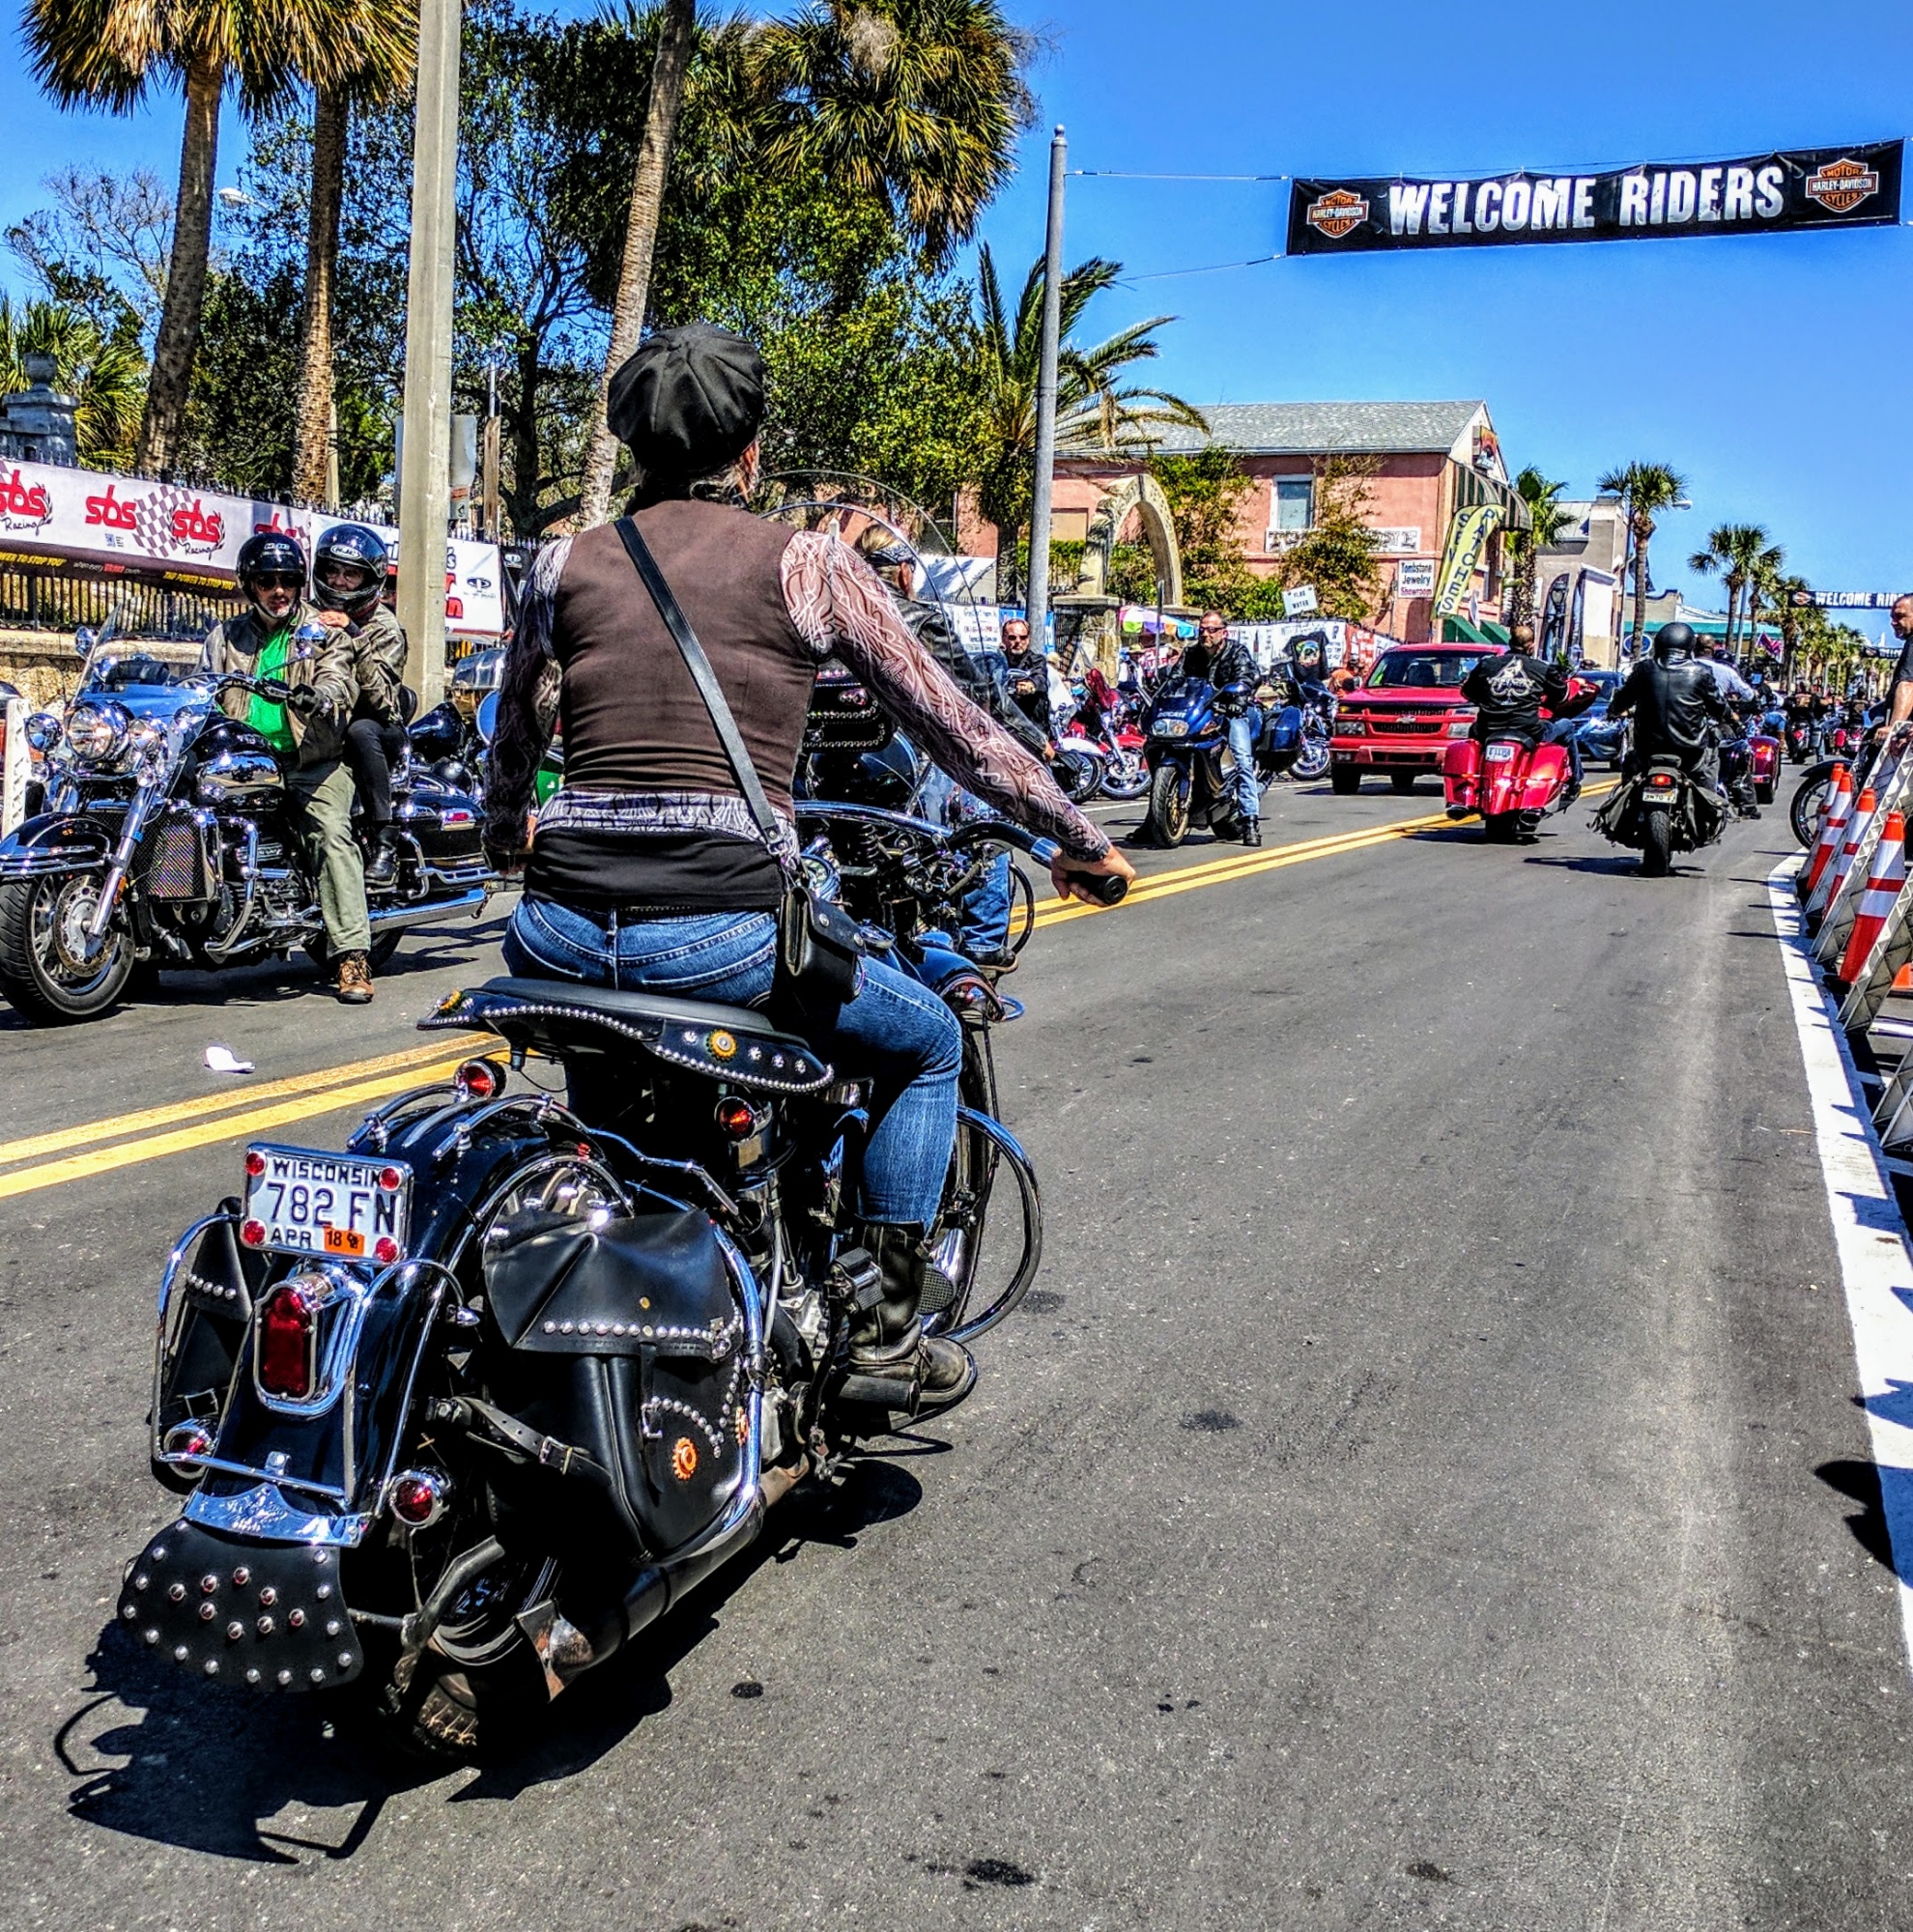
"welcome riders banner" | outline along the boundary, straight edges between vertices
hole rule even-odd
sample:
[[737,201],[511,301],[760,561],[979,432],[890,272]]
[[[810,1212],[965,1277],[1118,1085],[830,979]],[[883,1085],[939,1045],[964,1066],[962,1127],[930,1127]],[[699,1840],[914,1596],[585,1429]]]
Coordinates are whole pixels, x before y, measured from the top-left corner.
[[1292,185],[1287,239],[1289,255],[1757,233],[1898,223],[1900,213],[1902,140],[1858,146],[1785,152],[1702,165],[1655,163],[1593,174],[1537,175],[1526,171],[1485,179],[1450,180],[1410,179],[1296,180]]

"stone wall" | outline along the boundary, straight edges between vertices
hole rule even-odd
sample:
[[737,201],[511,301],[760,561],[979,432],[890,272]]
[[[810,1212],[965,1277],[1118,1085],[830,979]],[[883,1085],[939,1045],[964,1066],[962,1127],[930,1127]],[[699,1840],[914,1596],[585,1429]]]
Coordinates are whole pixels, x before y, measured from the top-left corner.
[[[69,635],[30,631],[0,630],[0,681],[16,688],[38,709],[71,697],[78,685],[79,662]],[[169,662],[197,663],[200,648],[195,644],[142,640],[118,646],[121,656],[134,649]]]

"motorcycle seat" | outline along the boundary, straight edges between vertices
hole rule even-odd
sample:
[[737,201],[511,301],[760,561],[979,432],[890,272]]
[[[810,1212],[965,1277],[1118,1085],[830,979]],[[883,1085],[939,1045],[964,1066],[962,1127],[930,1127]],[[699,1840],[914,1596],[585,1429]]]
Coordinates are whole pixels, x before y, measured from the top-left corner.
[[635,1042],[662,1059],[738,1086],[771,1092],[811,1093],[830,1083],[833,1069],[803,1038],[779,1031],[757,1009],[714,1002],[681,999],[641,990],[624,991],[546,980],[503,977],[448,995],[419,1025],[424,1030],[477,1027],[560,1059],[573,1050],[616,1051],[618,1042]]

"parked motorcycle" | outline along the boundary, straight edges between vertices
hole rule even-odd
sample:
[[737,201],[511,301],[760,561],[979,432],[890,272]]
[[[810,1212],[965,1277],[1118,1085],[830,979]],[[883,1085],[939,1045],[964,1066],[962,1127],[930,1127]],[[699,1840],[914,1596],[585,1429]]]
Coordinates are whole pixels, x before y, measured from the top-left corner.
[[[1149,804],[1144,835],[1157,845],[1172,848],[1181,845],[1192,826],[1208,826],[1219,839],[1236,836],[1240,822],[1234,799],[1234,758],[1227,744],[1227,721],[1218,701],[1223,695],[1205,678],[1180,673],[1158,687],[1148,713],[1145,757],[1150,774]],[[1252,705],[1248,712],[1252,736],[1259,742],[1263,736],[1261,713]]]
[[[618,1651],[757,1538],[768,1509],[810,1472],[825,1476],[899,1417],[842,1373],[851,1319],[878,1293],[879,1269],[842,1231],[841,1173],[870,1094],[760,1011],[643,992],[503,978],[447,996],[423,1026],[492,1034],[511,1061],[474,1054],[446,1081],[389,1100],[338,1151],[257,1142],[244,1154],[243,1190],[186,1231],[164,1266],[151,1419],[153,1473],[187,1500],[128,1564],[115,1613],[129,1637],[201,1687],[329,1692],[357,1683],[397,1735],[433,1753],[466,1758]],[[944,830],[876,807],[799,803],[799,828],[813,890],[840,897],[896,961],[951,1002],[966,1037],[956,1149],[930,1244],[948,1288],[925,1307],[927,1327],[970,1343],[1004,1321],[1030,1288],[1042,1256],[1042,1206],[1031,1161],[995,1115],[989,1031],[1016,1010],[973,971],[943,979],[934,936],[1002,845],[1047,864],[1055,848],[999,821]],[[985,1231],[1004,1195],[1014,1236],[985,1262]],[[566,1085],[561,1104],[549,1077],[518,1078],[530,1056],[556,1063]]]
[[[232,687],[283,702],[285,685],[237,676],[170,686],[162,708],[135,714],[106,663],[90,663],[79,693],[64,721],[43,712],[28,722],[29,739],[47,760],[44,810],[0,841],[0,992],[27,1019],[47,1025],[91,1019],[112,1008],[137,973],[171,966],[214,970],[325,945],[317,890],[292,821],[280,758],[263,736],[217,708],[218,695]],[[375,966],[390,958],[406,929],[482,911],[498,882],[482,856],[478,810],[470,795],[426,772],[407,769],[394,779],[394,826],[399,861],[394,883],[368,894]]]
[[1267,780],[1285,775],[1299,782],[1315,782],[1329,770],[1335,699],[1326,687],[1278,679],[1262,707],[1263,726],[1257,749],[1258,770]]

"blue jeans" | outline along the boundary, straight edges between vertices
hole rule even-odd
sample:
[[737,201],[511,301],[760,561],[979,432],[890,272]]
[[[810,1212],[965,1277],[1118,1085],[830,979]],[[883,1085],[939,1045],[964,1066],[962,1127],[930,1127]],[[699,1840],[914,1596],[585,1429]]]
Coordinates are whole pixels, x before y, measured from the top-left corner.
[[[960,1025],[944,1003],[896,966],[867,958],[854,996],[806,1033],[841,1074],[872,1081],[871,1124],[852,1187],[852,1211],[866,1221],[929,1226],[936,1217],[954,1143],[962,1039]],[[633,921],[541,900],[523,899],[511,917],[503,944],[504,963],[515,977],[543,978],[761,1008],[770,998],[775,968],[776,922],[769,913],[718,913]]]
[[1261,790],[1256,771],[1255,751],[1259,715],[1251,712],[1228,720],[1228,744],[1235,760],[1234,782],[1238,813],[1245,824],[1259,822]]
[[1580,721],[1575,719],[1554,720],[1541,736],[1543,744],[1561,745],[1566,751],[1572,783],[1578,788],[1584,781],[1584,761],[1579,738]]

